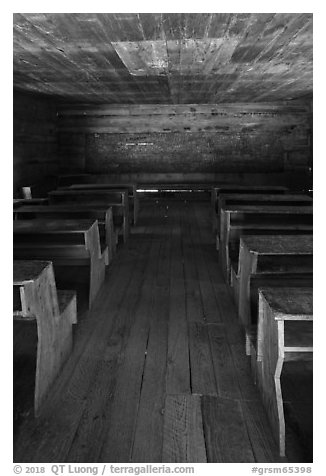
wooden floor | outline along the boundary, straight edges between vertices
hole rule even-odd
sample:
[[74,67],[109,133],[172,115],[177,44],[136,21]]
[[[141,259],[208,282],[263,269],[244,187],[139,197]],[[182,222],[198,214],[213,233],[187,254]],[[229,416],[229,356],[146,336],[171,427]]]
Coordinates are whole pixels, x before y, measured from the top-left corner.
[[[17,430],[14,443],[14,462],[267,462],[286,461],[279,458],[258,392],[252,381],[244,346],[244,336],[238,324],[235,310],[219,269],[209,215],[209,202],[152,201],[141,204],[139,224],[132,232],[128,245],[122,245],[112,266],[108,270],[106,280],[91,312],[81,315],[75,331],[74,351],[52,391],[42,415],[36,420],[28,415]],[[288,462],[303,461],[297,443],[290,440]]]

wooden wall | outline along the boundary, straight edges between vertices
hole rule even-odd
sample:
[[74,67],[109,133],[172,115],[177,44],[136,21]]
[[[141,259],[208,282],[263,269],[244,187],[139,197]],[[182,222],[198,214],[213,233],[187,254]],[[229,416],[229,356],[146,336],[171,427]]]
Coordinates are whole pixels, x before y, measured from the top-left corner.
[[34,185],[38,186],[33,190],[38,190],[40,194],[50,188],[53,181],[54,175],[58,172],[59,164],[59,160],[57,144],[57,119],[55,103],[41,96],[14,92],[13,115],[13,180],[14,178],[13,188],[14,196],[18,198],[20,187],[25,186]]
[[199,181],[210,181],[212,177],[241,176],[256,174],[269,174],[275,178],[292,175],[305,179],[309,174],[311,160],[309,106],[304,103],[289,102],[276,104],[167,105],[99,106],[61,106],[58,111],[59,149],[63,171],[83,170],[93,173],[104,173],[114,176],[121,175],[142,182],[153,182],[155,177],[160,177],[158,181],[189,181],[192,177]]

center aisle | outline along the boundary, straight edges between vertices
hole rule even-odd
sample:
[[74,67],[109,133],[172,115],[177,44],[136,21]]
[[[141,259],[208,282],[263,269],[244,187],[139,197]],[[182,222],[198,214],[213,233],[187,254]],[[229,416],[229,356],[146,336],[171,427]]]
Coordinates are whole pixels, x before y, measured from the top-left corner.
[[253,383],[248,362],[245,355],[244,336],[239,326],[235,310],[218,266],[218,257],[209,219],[210,203],[181,202],[161,200],[157,202],[142,202],[138,226],[133,229],[128,245],[122,245],[107,272],[105,283],[91,311],[80,317],[74,336],[74,350],[63,372],[57,381],[39,420],[27,418],[14,439],[14,462],[183,462],[285,462],[279,458],[258,392]]

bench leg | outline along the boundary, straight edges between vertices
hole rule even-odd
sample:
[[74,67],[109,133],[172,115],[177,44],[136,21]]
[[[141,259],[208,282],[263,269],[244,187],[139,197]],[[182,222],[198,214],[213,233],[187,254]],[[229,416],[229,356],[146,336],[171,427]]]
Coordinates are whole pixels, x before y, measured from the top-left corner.
[[260,362],[258,362],[259,366],[257,374],[258,383],[258,387],[262,395],[265,408],[267,412],[274,436],[275,440],[278,444],[280,456],[285,456],[285,424],[281,383],[280,379],[283,367],[284,357],[282,350],[279,346],[279,336],[284,334],[283,321],[277,322],[273,319],[268,319],[269,315],[264,317],[268,317],[265,322],[269,330],[266,329],[265,336],[268,337],[264,342],[264,355],[259,357]]

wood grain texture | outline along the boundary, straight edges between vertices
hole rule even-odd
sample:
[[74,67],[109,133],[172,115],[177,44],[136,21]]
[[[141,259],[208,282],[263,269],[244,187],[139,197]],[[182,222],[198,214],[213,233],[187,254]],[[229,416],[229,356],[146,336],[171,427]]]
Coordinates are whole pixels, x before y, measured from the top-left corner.
[[[84,462],[89,461],[128,461],[131,449],[133,429],[139,399],[148,334],[149,318],[151,304],[150,295],[150,284],[144,276],[146,270],[151,275],[151,269],[155,269],[156,261],[157,246],[153,245],[148,256],[149,260],[138,263],[134,278],[135,282],[125,295],[128,305],[123,312],[120,311],[115,335],[110,338],[112,345],[107,348],[107,355],[103,356],[103,362],[93,386],[93,391],[88,400],[88,405],[83,414],[79,429],[68,456],[69,460]],[[140,246],[139,250],[141,256],[145,248]],[[119,337],[123,336],[121,344]],[[98,444],[99,440],[105,443]]]
[[56,286],[53,267],[51,262],[15,261],[14,265],[13,286],[19,286],[22,300],[21,311],[14,312],[14,318],[23,325],[29,325],[24,323],[24,318],[32,316],[36,319],[37,327],[37,351],[35,377],[34,408],[35,416],[38,416],[55,380],[72,350],[73,341],[72,324],[77,322],[76,296],[75,292],[66,293],[59,306],[59,296]]
[[239,385],[236,376],[236,371],[231,351],[228,342],[228,338],[224,326],[209,324],[208,329],[212,358],[214,369],[218,396],[226,398],[240,399],[241,395]]
[[129,104],[178,104],[238,102],[252,100],[256,102],[286,100],[312,94],[312,14],[294,13],[199,13],[149,13],[143,14],[127,13],[14,13],[14,84],[16,88],[55,96],[63,100],[74,102]]
[[122,362],[117,382],[117,386],[113,403],[110,423],[107,428],[107,432],[101,452],[100,457],[102,461],[131,461],[132,448],[141,388],[146,357],[146,353],[152,308],[151,292],[152,292],[155,273],[158,265],[159,247],[158,243],[153,243],[151,247],[149,258],[146,267],[146,275],[142,276],[139,300],[135,309],[134,320],[131,327],[127,344],[121,356]]
[[[249,235],[240,237],[238,272],[239,282],[239,299],[238,306],[239,318],[243,325],[248,327],[254,322],[252,316],[254,310],[252,305],[251,278],[259,278],[259,274],[266,274],[266,285],[268,286],[268,274],[276,273],[281,274],[297,273],[298,274],[312,272],[313,235],[287,235],[253,236]],[[288,276],[288,285],[291,286],[291,276]]]
[[[111,402],[116,382],[116,374],[119,363],[118,357],[122,344],[121,339],[123,335],[124,325],[120,318],[122,305],[125,301],[128,290],[141,267],[142,255],[130,248],[113,264],[112,275],[107,277],[106,288],[102,290],[98,299],[88,317],[77,330],[77,338],[74,348],[72,357],[67,364],[53,395],[47,403],[47,407],[36,424],[32,421],[27,421],[24,433],[30,436],[26,438],[18,438],[15,443],[15,456],[16,460],[43,461],[67,461],[69,451],[74,440],[84,411],[94,398],[91,390],[97,391],[95,381],[102,383],[103,373],[111,380],[106,384],[108,389],[109,403]],[[83,448],[78,446],[79,458],[83,458]],[[98,454],[99,447],[95,440],[96,445],[95,454]],[[90,453],[95,450],[90,447]],[[101,418],[97,423],[102,424]],[[89,393],[90,400],[86,399]]]
[[[165,457],[183,462],[183,455],[192,457],[187,449],[193,446],[197,461],[202,459],[202,438],[204,434],[206,460],[219,458],[224,460],[241,456],[242,461],[279,462],[276,446],[271,439],[271,427],[265,416],[259,392],[252,379],[250,364],[245,355],[245,338],[236,319],[233,305],[217,263],[210,227],[208,203],[192,203],[190,208],[186,203],[163,199],[142,202],[138,226],[132,229],[128,246],[119,247],[93,308],[81,315],[74,336],[75,340],[73,352],[57,380],[41,415],[36,421],[27,416],[20,427],[14,443],[15,461],[76,462],[165,462]],[[205,324],[201,315],[186,313],[189,329],[189,341],[178,335],[178,325],[173,326],[172,318],[179,322],[180,316],[170,309],[183,309],[175,306],[183,292],[193,291],[193,299],[186,299],[186,306],[199,302],[195,298],[200,291],[198,275],[193,262],[202,257],[213,296],[214,310],[222,316],[219,324]],[[200,395],[215,397],[214,404],[206,405],[205,423],[199,408]],[[191,393],[167,394],[168,388],[184,388],[180,384],[190,377]],[[173,357],[173,370],[168,378],[169,351]],[[187,345],[190,358],[188,367],[183,364]],[[175,348],[175,342],[181,342],[182,352]],[[242,444],[240,452],[235,451],[240,439]],[[296,461],[304,454],[299,449]],[[293,449],[293,439],[286,443]],[[174,440],[168,438],[172,432]],[[199,226],[200,232],[195,238]]]
[[191,376],[191,386],[193,394],[212,395],[216,395],[217,391],[213,365],[207,329],[206,325],[194,322],[189,324],[189,340],[190,354]]
[[31,218],[46,219],[71,219],[82,218],[80,219],[90,218],[97,219],[99,223],[104,225],[105,229],[105,242],[109,250],[109,261],[111,262],[116,249],[114,236],[112,208],[99,205],[94,206],[85,204],[81,207],[79,205],[67,204],[63,204],[43,206],[39,205],[31,205],[25,204],[14,211],[14,219],[27,219]]
[[166,390],[167,394],[190,394],[190,389],[189,345],[188,340],[188,334],[186,310],[186,298],[182,248],[182,230],[180,222],[177,216],[173,213],[174,225],[172,231],[171,272],[169,322],[168,353],[166,383]]
[[203,463],[207,462],[206,452],[201,411],[201,398],[197,395],[168,395],[165,400],[164,417],[163,448],[162,461],[169,463]]
[[[171,228],[165,231],[167,238],[161,245],[157,278],[153,293],[153,302],[152,313],[148,338],[147,351],[142,384],[142,390],[139,405],[131,459],[132,462],[158,462],[162,460],[164,400],[166,389],[169,320],[170,273],[171,257]],[[157,229],[164,234],[162,225]],[[165,211],[161,208],[161,214],[165,217]]]
[[[311,361],[313,349],[312,344],[312,288],[286,288],[282,289],[270,288],[260,290],[259,299],[258,342],[257,359],[261,364],[261,372],[259,376],[258,386],[261,392],[264,404],[273,430],[273,434],[279,448],[280,455],[285,457],[286,445],[286,423],[285,419],[281,377],[283,372],[283,367],[288,355],[290,360],[304,360],[308,357]],[[292,334],[287,338],[287,333]]]
[[202,396],[202,416],[203,420],[208,462],[221,463],[230,463],[253,462],[255,461],[250,441],[247,434],[245,421],[239,401],[210,396]]
[[128,191],[124,189],[106,190],[76,190],[70,189],[66,190],[62,189],[51,191],[48,195],[50,204],[67,204],[86,203],[86,205],[99,205],[108,207],[112,207],[113,215],[115,221],[122,217],[122,225],[121,229],[124,242],[128,240],[130,230],[129,215],[129,208]]
[[[63,169],[72,170],[67,160],[68,155],[66,151],[75,142],[77,148],[84,147],[78,169],[97,174],[131,174],[194,173],[275,173],[283,173],[289,170],[309,174],[310,154],[307,146],[310,129],[307,111],[305,105],[294,108],[287,104],[278,103],[272,108],[267,104],[247,104],[226,104],[220,107],[204,104],[165,106],[161,108],[158,104],[145,107],[137,106],[115,106],[99,107],[96,114],[96,107],[92,106],[89,114],[87,105],[71,107],[61,115],[59,108],[58,125],[62,147],[60,154]],[[286,151],[291,151],[292,163],[288,163]],[[63,146],[67,141],[67,149]]]
[[107,251],[105,248],[102,254],[97,220],[91,219],[68,220],[58,219],[35,219],[33,220],[14,220],[13,224],[14,238],[14,257],[17,259],[21,258],[30,259],[46,259],[54,261],[57,278],[61,267],[65,267],[68,273],[71,266],[81,266],[86,269],[88,290],[88,303],[90,308],[104,280]]

